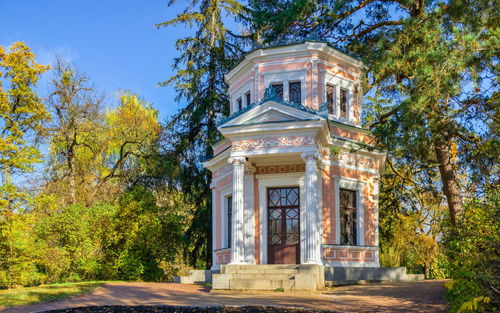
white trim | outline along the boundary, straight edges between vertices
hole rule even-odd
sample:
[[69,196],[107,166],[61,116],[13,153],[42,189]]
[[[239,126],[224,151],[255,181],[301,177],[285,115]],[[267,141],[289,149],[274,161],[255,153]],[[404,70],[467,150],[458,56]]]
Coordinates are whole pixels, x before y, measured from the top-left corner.
[[378,169],[374,169],[346,164],[340,163],[339,161],[335,160],[322,160],[322,165],[331,166],[336,166],[342,168],[364,172],[376,175],[380,174],[379,173]]
[[260,264],[267,264],[268,259],[267,250],[268,235],[267,232],[267,188],[272,187],[299,187],[300,197],[300,263],[303,263],[304,250],[303,252],[304,244],[304,220],[302,215],[305,210],[305,191],[304,187],[305,181],[305,173],[281,173],[279,174],[265,174],[255,175],[258,180],[259,192],[259,208],[260,248]]
[[246,69],[256,63],[260,63],[266,59],[272,60],[274,58],[282,56],[294,56],[305,57],[310,56],[313,54],[318,54],[326,56],[329,59],[336,59],[356,68],[361,69],[365,67],[362,62],[351,57],[333,48],[322,42],[314,42],[306,41],[306,42],[293,45],[279,47],[265,48],[259,49],[247,54],[241,62],[228,73],[225,75],[225,79],[228,83],[232,82],[233,78]]
[[217,217],[216,212],[217,192],[215,188],[212,188],[212,265],[211,270],[218,270],[217,257],[215,252],[216,248],[216,242],[217,232],[221,230],[216,230],[216,219]]
[[[230,156],[231,149],[229,148],[220,153],[211,159],[202,163],[203,166],[213,172],[226,165],[227,165],[226,159]],[[215,166],[219,163],[221,163],[217,167]]]
[[241,86],[235,90],[230,92],[230,95],[229,95],[232,106],[232,110],[231,113],[237,112],[239,111],[238,104],[238,99],[241,98],[242,102],[242,109],[243,109],[247,106],[245,94],[248,92],[253,93],[252,91],[253,87],[253,80],[249,80],[249,81],[245,83]]
[[[260,116],[265,113],[272,110],[288,115],[300,120],[316,120],[321,119],[325,120],[323,117],[297,109],[291,107],[277,102],[272,101],[268,101],[261,105],[257,106],[237,117],[219,126],[219,128],[223,128],[234,125],[240,125],[249,121],[256,117]],[[241,125],[244,126],[250,126],[248,125]]]
[[[354,103],[353,99],[355,88],[355,82],[342,76],[333,74],[329,72],[324,72],[323,94],[323,98],[326,102],[326,86],[331,85],[335,86],[334,101],[334,114],[329,114],[329,118],[335,120],[353,125],[354,121]],[[347,90],[347,117],[343,119],[340,115],[340,97],[339,99],[341,89]]]
[[344,188],[350,190],[356,191],[357,210],[356,215],[357,245],[360,246],[364,245],[364,193],[366,182],[364,181],[334,175],[333,178],[334,178],[335,206],[335,230],[336,234],[335,238],[336,244],[340,244],[340,205],[339,192],[340,188]]

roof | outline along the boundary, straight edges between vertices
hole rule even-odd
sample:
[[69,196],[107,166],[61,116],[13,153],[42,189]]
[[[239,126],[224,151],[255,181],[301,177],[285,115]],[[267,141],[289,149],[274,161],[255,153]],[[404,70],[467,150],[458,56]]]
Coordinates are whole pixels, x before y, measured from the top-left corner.
[[271,85],[269,87],[265,89],[264,96],[262,99],[247,106],[243,109],[234,113],[227,117],[218,120],[217,125],[218,127],[251,110],[256,107],[268,102],[271,101],[290,107],[296,109],[322,117],[328,119],[328,113],[324,110],[316,110],[297,103],[287,101],[282,99],[277,96],[275,89]]

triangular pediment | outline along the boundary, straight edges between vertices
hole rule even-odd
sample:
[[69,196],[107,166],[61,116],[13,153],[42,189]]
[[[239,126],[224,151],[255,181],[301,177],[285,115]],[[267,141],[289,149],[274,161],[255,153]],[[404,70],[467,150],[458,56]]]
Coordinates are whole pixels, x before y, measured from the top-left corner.
[[243,123],[246,124],[261,123],[265,122],[274,122],[293,121],[297,121],[301,119],[293,115],[284,113],[273,109],[271,109],[257,116],[253,117]]
[[268,101],[266,102],[254,107],[244,109],[240,114],[231,118],[227,121],[222,123],[221,127],[226,127],[231,126],[278,122],[299,121],[316,120],[323,118],[313,111],[308,111],[307,108],[296,106],[296,107],[289,105],[272,101]]

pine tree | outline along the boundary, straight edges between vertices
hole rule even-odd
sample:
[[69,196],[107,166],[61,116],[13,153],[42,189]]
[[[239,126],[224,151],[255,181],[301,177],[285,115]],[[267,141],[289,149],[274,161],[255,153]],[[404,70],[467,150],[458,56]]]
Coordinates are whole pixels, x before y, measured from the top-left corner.
[[237,17],[244,8],[235,0],[193,0],[183,12],[173,19],[157,25],[159,27],[174,26],[182,24],[194,29],[194,34],[177,40],[176,47],[180,54],[175,60],[174,68],[177,72],[174,76],[161,84],[166,85],[173,85],[177,93],[177,100],[185,105],[168,122],[164,128],[165,138],[164,143],[166,162],[170,163],[168,176],[172,178],[172,188],[177,188],[183,193],[186,202],[194,204],[197,208],[192,224],[187,233],[187,241],[191,245],[186,253],[191,266],[208,266],[211,262],[210,247],[211,239],[211,194],[210,190],[211,174],[201,166],[202,159],[212,154],[211,145],[220,139],[216,126],[216,115],[219,113],[227,115],[229,111],[229,103],[224,76],[241,56],[241,50],[224,23],[224,16]]
[[255,20],[248,25],[255,37],[264,37],[264,41],[272,41],[276,38],[298,38],[310,35],[329,42],[338,48],[363,60],[369,69],[364,90],[369,93],[365,103],[368,108],[367,125],[378,136],[380,147],[388,150],[399,161],[411,162],[415,166],[423,168],[433,167],[441,179],[442,191],[446,198],[452,225],[456,225],[456,218],[463,210],[465,190],[473,190],[470,197],[480,188],[471,181],[463,179],[472,168],[465,158],[472,147],[480,147],[487,141],[490,134],[477,130],[485,127],[494,114],[495,108],[489,100],[493,95],[498,83],[492,79],[495,57],[498,53],[498,31],[494,27],[498,14],[489,1],[435,1],[428,2],[420,0],[403,1],[393,0],[386,1],[368,0],[360,1],[296,0],[276,5],[258,0],[249,2]]

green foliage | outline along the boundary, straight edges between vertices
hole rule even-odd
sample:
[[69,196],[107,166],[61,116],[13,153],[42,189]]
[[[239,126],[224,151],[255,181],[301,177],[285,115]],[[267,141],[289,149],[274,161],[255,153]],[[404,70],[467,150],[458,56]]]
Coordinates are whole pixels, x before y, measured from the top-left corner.
[[34,249],[33,242],[28,234],[32,221],[24,213],[30,198],[28,194],[13,182],[12,175],[26,173],[32,170],[35,163],[39,162],[40,154],[36,147],[36,143],[28,138],[43,134],[43,125],[50,117],[41,99],[37,95],[35,90],[39,77],[50,68],[35,63],[35,57],[27,45],[21,42],[15,42],[7,52],[0,46],[0,189],[0,287],[13,287],[20,284],[29,285],[37,283],[40,279],[35,270],[32,256]]
[[185,10],[175,18],[157,25],[159,27],[166,27],[183,25],[194,30],[192,35],[177,40],[176,47],[180,54],[174,61],[175,74],[162,84],[172,84],[177,92],[177,100],[185,104],[168,122],[164,129],[164,140],[162,141],[164,170],[161,174],[169,183],[170,188],[181,191],[184,196],[184,202],[197,208],[186,235],[191,244],[183,252],[190,265],[199,268],[208,268],[212,260],[209,251],[211,251],[211,193],[210,188],[211,174],[201,164],[201,160],[212,155],[212,145],[220,139],[216,126],[216,118],[218,114],[228,115],[229,111],[229,101],[224,76],[240,58],[242,54],[241,46],[234,43],[236,39],[223,22],[224,16],[237,17],[243,11],[243,7],[235,0],[204,0],[202,1],[190,1]]
[[[491,280],[497,272],[498,238],[489,232],[492,228],[498,233],[498,212],[488,208],[498,207],[498,201],[492,201],[492,194],[498,194],[498,157],[499,153],[498,128],[498,57],[499,53],[498,28],[498,4],[494,1],[460,1],[450,0],[428,1],[370,1],[293,0],[284,2],[255,0],[249,1],[251,17],[246,20],[253,40],[271,43],[277,39],[292,39],[313,35],[362,60],[368,66],[363,88],[366,93],[364,121],[377,137],[378,147],[388,151],[390,170],[382,180],[380,199],[380,219],[381,261],[386,265],[440,267],[432,276],[449,275],[457,281],[448,294],[453,309],[477,307],[487,299],[491,299],[490,307],[498,305],[497,297],[499,288]],[[443,214],[444,206],[449,213]]]
[[446,215],[446,209],[442,204],[442,199],[435,190],[422,188],[422,184],[413,180],[419,178],[410,166],[400,166],[397,173],[392,169],[392,161],[388,160],[390,165],[382,178],[379,202],[379,208],[380,259],[381,265],[390,267],[405,266],[411,272],[425,274],[426,278],[445,278],[442,263],[447,261],[438,241],[438,237],[442,236],[442,225]]
[[[448,287],[447,296],[451,303],[453,312],[459,311],[466,312],[498,309],[500,304],[498,273],[500,269],[498,258],[500,254],[500,189],[491,189],[482,199],[475,199],[469,203],[460,219],[461,228],[447,233],[444,242],[447,253],[450,257],[449,269],[453,282]],[[467,310],[463,309],[472,305],[474,300],[479,308]],[[488,297],[490,302],[486,303],[479,301],[479,297]],[[464,304],[470,301],[472,303]]]

